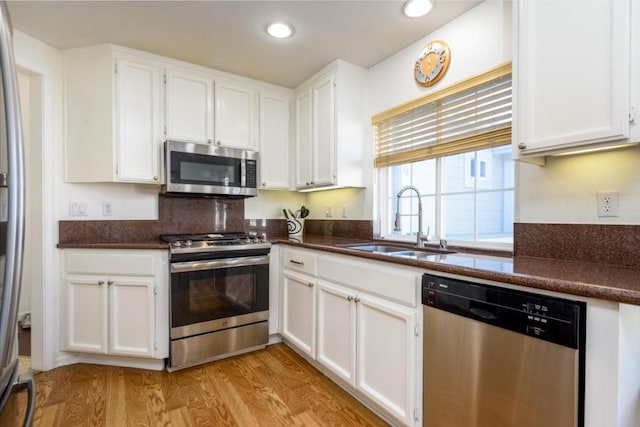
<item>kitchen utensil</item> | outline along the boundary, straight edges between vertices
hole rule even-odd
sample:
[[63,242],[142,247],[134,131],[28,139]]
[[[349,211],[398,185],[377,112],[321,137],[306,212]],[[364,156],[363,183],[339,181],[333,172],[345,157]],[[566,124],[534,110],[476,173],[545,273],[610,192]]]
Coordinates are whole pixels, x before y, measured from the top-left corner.
[[309,215],[310,211],[303,205],[300,210],[300,218],[305,218]]
[[294,213],[291,209],[287,209],[287,210],[289,214],[289,218],[291,219],[296,218],[295,214]]
[[283,214],[286,219],[290,219],[288,215],[287,210],[283,208],[282,210]]
[[295,214],[295,218],[300,218],[301,210],[299,209],[297,210],[296,210]]

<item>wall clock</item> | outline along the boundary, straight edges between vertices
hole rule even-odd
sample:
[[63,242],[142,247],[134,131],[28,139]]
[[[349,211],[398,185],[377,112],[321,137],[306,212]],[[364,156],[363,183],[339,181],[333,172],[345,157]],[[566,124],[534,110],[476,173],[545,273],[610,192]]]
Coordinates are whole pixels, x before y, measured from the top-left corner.
[[427,87],[431,86],[438,82],[444,75],[448,68],[450,60],[450,50],[448,46],[444,41],[437,40],[429,43],[421,52],[415,64],[414,71],[415,80],[421,85]]

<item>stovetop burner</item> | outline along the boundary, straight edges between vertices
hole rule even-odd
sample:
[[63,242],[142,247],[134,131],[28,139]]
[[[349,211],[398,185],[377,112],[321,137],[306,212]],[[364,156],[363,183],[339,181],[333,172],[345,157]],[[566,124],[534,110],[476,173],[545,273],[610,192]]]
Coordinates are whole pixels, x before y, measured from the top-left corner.
[[165,235],[161,236],[162,240],[170,244],[171,253],[190,253],[207,252],[248,250],[266,248],[270,248],[271,244],[266,239],[266,235],[259,236],[255,235],[248,235],[244,233],[211,233],[209,234],[177,235]]

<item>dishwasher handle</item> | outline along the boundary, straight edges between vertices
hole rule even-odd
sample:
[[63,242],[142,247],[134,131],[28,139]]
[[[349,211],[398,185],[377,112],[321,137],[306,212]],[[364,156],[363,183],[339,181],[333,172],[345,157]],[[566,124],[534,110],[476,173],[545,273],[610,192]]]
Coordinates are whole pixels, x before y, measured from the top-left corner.
[[484,320],[496,320],[498,319],[498,315],[488,310],[481,308],[473,307],[469,309],[469,312],[475,316],[480,318]]

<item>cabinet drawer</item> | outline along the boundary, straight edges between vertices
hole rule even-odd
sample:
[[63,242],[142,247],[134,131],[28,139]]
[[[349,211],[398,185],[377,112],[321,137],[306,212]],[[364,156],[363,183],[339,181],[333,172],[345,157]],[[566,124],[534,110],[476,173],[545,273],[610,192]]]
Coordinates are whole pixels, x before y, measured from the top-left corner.
[[282,264],[284,269],[297,271],[311,275],[316,277],[317,271],[317,257],[315,253],[299,250],[287,248],[283,252]]
[[117,275],[140,276],[155,276],[155,258],[153,254],[147,254],[131,252],[122,252],[114,253],[109,251],[97,250],[81,250],[79,251],[65,251],[65,267],[64,269],[66,274]]
[[409,267],[396,267],[388,263],[381,262],[365,261],[349,256],[340,257],[328,256],[323,255],[318,258],[318,277],[337,283],[343,284],[358,290],[362,290],[368,293],[399,302],[412,307],[416,306],[418,302],[420,271]]

